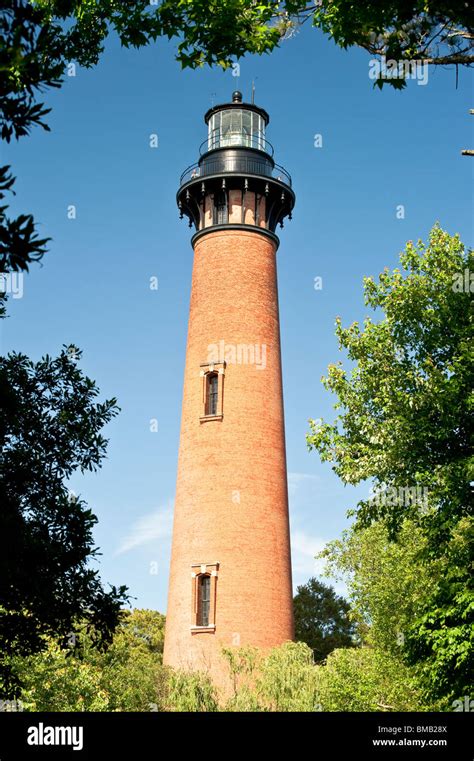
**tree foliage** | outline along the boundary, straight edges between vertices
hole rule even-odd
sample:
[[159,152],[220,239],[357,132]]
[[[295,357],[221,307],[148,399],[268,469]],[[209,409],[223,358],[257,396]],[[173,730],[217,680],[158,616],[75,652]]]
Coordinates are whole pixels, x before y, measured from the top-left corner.
[[217,691],[209,675],[201,671],[190,671],[172,670],[169,675],[169,680],[167,686],[167,694],[166,703],[168,711],[189,712],[217,712],[219,709],[219,700]]
[[434,710],[432,706],[423,702],[422,691],[414,673],[398,658],[377,648],[365,645],[361,647],[349,649],[337,649],[330,654],[324,667],[319,669],[319,698],[322,710],[326,711],[373,712]]
[[309,448],[317,449],[323,461],[329,461],[344,483],[356,484],[372,479],[374,486],[372,495],[358,503],[356,514],[357,527],[366,527],[380,521],[386,526],[392,539],[398,535],[407,518],[420,528],[424,541],[421,555],[427,564],[437,559],[442,565],[443,575],[424,598],[423,609],[404,636],[412,662],[420,664],[430,676],[433,694],[443,696],[466,694],[473,666],[472,513],[471,487],[473,460],[471,455],[473,387],[472,324],[472,296],[468,276],[473,267],[473,257],[459,239],[434,226],[427,244],[409,242],[401,256],[402,269],[380,273],[378,284],[371,277],[365,280],[366,304],[384,315],[378,323],[367,318],[362,329],[357,322],[344,329],[339,318],[336,330],[341,349],[345,350],[354,367],[346,372],[341,362],[330,366],[324,385],[337,396],[335,422],[310,421],[311,429],[307,439]]
[[305,642],[312,650],[316,662],[323,662],[332,650],[343,647],[349,647],[353,646],[354,630],[354,625],[350,620],[348,615],[350,606],[346,600],[335,593],[333,588],[322,583],[315,578],[311,578],[306,584],[297,587],[297,593],[294,598],[295,636],[297,641]]
[[333,650],[324,664],[315,664],[311,649],[303,642],[287,642],[267,652],[257,652],[249,655],[248,648],[234,649],[233,663],[239,677],[232,695],[228,697],[220,695],[205,672],[171,672],[169,677],[171,685],[167,700],[167,711],[287,712],[408,711],[434,710],[439,707],[424,700],[415,672],[397,657],[371,646],[344,648]]
[[[46,250],[47,238],[41,239],[37,236],[35,223],[32,215],[21,215],[15,219],[10,219],[7,215],[8,205],[0,205],[0,318],[5,317],[5,303],[8,297],[8,278],[12,273],[28,271],[30,263],[40,261]],[[9,166],[0,167],[0,203],[4,199],[7,192],[14,193],[13,186],[16,179],[11,175]]]
[[178,40],[176,57],[184,68],[218,64],[229,67],[233,58],[249,53],[262,53],[271,50],[280,37],[278,31],[267,26],[273,11],[272,4],[255,5],[247,0],[216,0],[212,3],[184,0],[166,0],[158,4],[140,0],[132,4],[109,0],[98,3],[90,0],[36,0],[32,4],[26,0],[8,0],[0,24],[0,38],[2,45],[0,56],[0,104],[2,115],[2,137],[7,140],[27,134],[34,124],[48,128],[43,119],[50,110],[36,102],[35,94],[51,87],[59,87],[67,64],[71,62],[88,68],[97,64],[104,49],[105,40],[112,31],[116,33],[123,47],[138,48],[147,45],[161,37]]
[[92,531],[97,519],[82,499],[70,494],[67,483],[73,472],[96,471],[105,455],[107,442],[100,431],[117,413],[116,399],[97,402],[98,390],[94,382],[82,374],[76,364],[82,353],[75,347],[64,348],[57,358],[45,357],[36,363],[21,354],[14,353],[0,359],[0,388],[3,402],[0,411],[0,495],[2,507],[0,514],[0,674],[4,694],[12,694],[18,685],[10,663],[14,655],[35,653],[44,648],[44,635],[68,638],[73,630],[75,620],[82,617],[88,622],[98,647],[107,646],[117,624],[121,605],[127,600],[125,586],[104,591],[96,570],[89,566],[99,551],[94,546]]
[[47,638],[47,649],[40,654],[17,660],[16,664],[23,686],[20,698],[24,709],[28,711],[146,711],[161,710],[158,687],[163,679],[161,666],[164,634],[164,616],[156,611],[135,609],[121,611],[120,621],[110,646],[105,653],[97,650],[84,622],[79,622],[74,629],[81,632],[79,647],[61,647],[53,638]]
[[35,101],[35,92],[60,85],[65,66],[73,61],[84,67],[97,65],[108,34],[115,31],[124,47],[142,47],[162,37],[178,40],[176,57],[183,67],[195,68],[205,65],[231,66],[232,61],[246,54],[271,52],[293,30],[309,19],[341,47],[360,46],[375,54],[398,60],[426,60],[432,63],[472,63],[472,18],[469,7],[463,0],[452,2],[417,0],[394,0],[389,3],[365,2],[355,4],[349,0],[341,0],[312,4],[290,0],[286,2],[242,0],[214,0],[211,4],[195,0],[163,0],[153,3],[140,0],[132,5],[115,0],[105,0],[99,3],[89,0],[7,0],[0,22],[0,104],[2,115],[2,138],[26,134],[34,123],[45,128],[44,117],[49,111]]
[[[290,30],[309,19],[339,46],[345,49],[356,46],[366,50],[371,54],[401,63],[415,61],[433,65],[472,65],[474,61],[474,28],[472,12],[468,4],[462,0],[447,2],[443,0],[391,0],[381,3],[376,0],[355,3],[351,0],[325,0],[315,4],[293,2],[284,4],[289,16],[287,22]],[[380,76],[375,82],[380,88],[386,83],[398,89],[405,87],[407,70],[401,66],[398,75],[387,79]]]
[[253,711],[282,711],[286,712],[320,710],[318,695],[318,671],[314,663],[311,649],[304,643],[287,642],[266,652],[251,647],[233,648],[225,648],[222,653],[234,688],[231,697],[218,691],[206,672],[172,671],[170,675],[170,689],[168,695],[168,710],[179,711]]
[[405,632],[423,608],[425,598],[434,592],[442,575],[443,565],[439,559],[428,563],[422,562],[421,554],[426,544],[426,540],[420,528],[411,521],[405,521],[395,542],[389,540],[386,528],[382,523],[376,523],[367,528],[358,530],[353,527],[343,533],[342,538],[329,543],[319,556],[326,560],[326,572],[330,577],[344,581],[347,586],[351,617],[357,628],[358,636],[363,643],[382,650],[398,657],[402,656]]
[[443,576],[443,562],[437,558],[427,562],[422,554],[427,542],[420,527],[408,519],[403,523],[396,540],[390,540],[385,526],[380,521],[364,529],[353,527],[343,533],[342,538],[329,543],[320,555],[326,562],[326,574],[332,578],[343,580],[347,585],[351,619],[355,624],[361,645],[352,652],[347,649],[339,649],[328,657],[325,669],[321,671],[321,701],[327,710],[373,711],[382,710],[450,710],[450,700],[435,700],[432,696],[429,681],[418,664],[411,665],[407,656],[406,634],[425,609],[425,599],[433,594]]

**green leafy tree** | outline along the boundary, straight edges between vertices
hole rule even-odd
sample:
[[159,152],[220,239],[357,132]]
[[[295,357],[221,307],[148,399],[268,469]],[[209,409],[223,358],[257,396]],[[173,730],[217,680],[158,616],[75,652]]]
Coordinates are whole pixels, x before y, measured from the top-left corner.
[[247,647],[237,648],[225,648],[222,653],[229,670],[229,684],[233,684],[233,694],[229,697],[218,691],[205,672],[171,671],[168,680],[167,709],[173,711],[214,711],[240,712],[245,711],[260,712],[279,711],[283,712],[320,710],[318,687],[319,670],[314,663],[311,649],[304,643],[287,642],[278,647],[272,648],[269,652]]
[[339,318],[336,331],[341,346],[354,366],[347,372],[340,363],[331,366],[323,384],[337,396],[337,419],[332,423],[311,420],[307,446],[318,451],[323,461],[329,461],[344,483],[356,484],[373,479],[373,494],[358,503],[356,514],[357,527],[366,527],[380,520],[388,529],[390,538],[396,537],[406,519],[412,520],[426,540],[419,554],[428,564],[437,559],[443,564],[443,576],[424,598],[422,611],[404,634],[409,660],[425,670],[434,696],[457,697],[468,692],[473,667],[472,510],[471,486],[473,463],[471,451],[473,387],[472,326],[472,297],[468,277],[473,268],[473,257],[459,239],[434,226],[427,244],[409,242],[401,256],[402,269],[384,270],[377,284],[371,277],[365,280],[366,304],[384,315],[378,323],[367,318],[362,329],[357,322],[344,329]]
[[[0,318],[5,317],[8,294],[12,289],[8,285],[13,273],[19,273],[28,272],[30,263],[39,261],[46,251],[46,245],[49,238],[40,239],[37,234],[33,215],[21,215],[13,220],[8,217],[8,205],[3,203],[0,207]],[[0,167],[0,204],[5,197],[7,192],[14,193],[13,187],[15,179],[11,174],[9,166]]]
[[297,587],[297,593],[294,598],[295,634],[296,640],[304,642],[311,648],[316,662],[324,661],[332,650],[343,647],[351,647],[354,643],[355,628],[348,615],[350,607],[348,602],[336,594],[333,588],[322,583],[315,578],[311,578],[306,584]]
[[412,73],[412,68],[403,66],[403,62],[422,62],[428,65],[472,65],[474,61],[474,27],[471,7],[463,0],[447,2],[440,0],[393,0],[381,3],[376,0],[355,3],[351,0],[325,0],[314,4],[299,2],[274,3],[278,6],[282,25],[287,28],[286,34],[291,35],[302,24],[309,20],[343,49],[355,46],[364,49],[373,55],[397,62],[398,66],[391,71],[389,78],[384,78],[382,71],[373,83],[381,88],[385,83],[401,90],[406,84],[406,75]]
[[27,657],[23,659],[15,659],[15,668],[22,682],[22,691],[19,698],[24,711],[49,711],[60,712],[105,711],[109,710],[109,698],[101,683],[101,669],[87,661],[80,661],[70,656],[66,649],[52,639],[45,639],[45,650],[39,655]]
[[167,710],[182,712],[215,712],[219,711],[219,701],[217,691],[209,675],[201,671],[192,671],[172,670],[169,674],[169,679],[167,685]]
[[269,654],[264,657],[256,683],[255,690],[263,706],[264,711],[296,712],[300,711],[309,712],[321,710],[318,685],[318,667],[315,666],[311,649],[304,642],[287,642],[280,646],[272,649]]
[[361,645],[352,652],[347,649],[338,649],[330,655],[320,673],[321,702],[324,709],[330,711],[449,710],[449,701],[436,702],[427,694],[426,681],[420,668],[406,663],[405,632],[423,611],[425,598],[433,594],[443,574],[443,563],[439,560],[424,562],[419,554],[427,544],[421,528],[406,520],[395,541],[389,539],[386,528],[380,521],[365,529],[352,528],[344,532],[341,539],[330,542],[319,556],[326,560],[326,572],[330,577],[343,580],[347,584],[351,618],[356,625]]
[[421,555],[426,546],[426,540],[420,527],[407,520],[401,528],[396,541],[389,541],[386,526],[378,522],[365,529],[352,528],[344,532],[342,538],[329,543],[320,555],[326,562],[325,572],[332,578],[343,580],[347,586],[351,617],[357,628],[358,635],[363,643],[400,657],[403,652],[404,634],[423,609],[425,598],[434,593],[443,574],[443,561],[434,559],[429,563],[423,561]]
[[108,711],[151,711],[162,710],[162,696],[160,691],[165,681],[162,666],[162,657],[164,641],[165,616],[157,611],[142,609],[135,609],[131,611],[122,611],[120,623],[114,635],[113,642],[105,653],[98,651],[91,639],[87,638],[87,651],[79,656],[101,669],[101,685],[108,695]]
[[101,652],[95,647],[93,639],[87,631],[87,622],[80,622],[74,629],[80,632],[80,645],[63,648],[51,638],[47,638],[47,646],[45,652],[29,657],[16,659],[16,666],[23,684],[23,688],[20,696],[24,709],[30,711],[154,711],[162,709],[159,687],[164,681],[162,662],[165,617],[156,611],[135,609],[121,611],[120,622],[114,634],[113,640],[106,652]]
[[90,561],[97,556],[92,533],[97,518],[83,501],[70,493],[66,484],[73,472],[97,471],[105,455],[107,442],[100,431],[118,412],[115,398],[97,403],[98,390],[94,382],[82,374],[76,363],[82,354],[76,347],[70,346],[54,359],[48,356],[36,363],[21,354],[14,353],[0,359],[0,389],[3,403],[0,412],[0,496],[2,507],[0,515],[0,674],[3,695],[9,696],[19,689],[11,662],[13,655],[28,655],[44,649],[44,635],[68,639],[73,631],[75,621],[83,617],[91,627],[96,644],[100,647],[109,644],[119,619],[120,606],[128,599],[125,586],[104,591],[97,572],[90,567]]
[[321,711],[351,712],[418,711],[434,710],[432,705],[424,703],[419,683],[413,671],[397,658],[377,648],[364,646],[357,648],[335,650],[329,656],[325,665],[319,668],[318,686]]

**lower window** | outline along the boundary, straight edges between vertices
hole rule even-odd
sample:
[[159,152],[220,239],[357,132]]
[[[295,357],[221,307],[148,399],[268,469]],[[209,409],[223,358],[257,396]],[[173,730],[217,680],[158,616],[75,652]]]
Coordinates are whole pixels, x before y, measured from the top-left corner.
[[192,569],[192,605],[191,630],[195,632],[213,632],[216,627],[216,613],[217,581],[219,564],[215,562],[213,563],[193,564]]
[[197,621],[199,626],[209,626],[210,601],[211,579],[210,575],[203,575],[198,577],[199,580],[198,585],[198,610]]

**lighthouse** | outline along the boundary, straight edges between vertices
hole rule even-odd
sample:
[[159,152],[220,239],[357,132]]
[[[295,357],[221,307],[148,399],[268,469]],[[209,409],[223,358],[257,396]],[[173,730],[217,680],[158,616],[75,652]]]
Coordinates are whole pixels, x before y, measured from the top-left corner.
[[279,241],[275,231],[292,212],[295,198],[289,173],[275,162],[273,148],[266,137],[269,114],[253,103],[242,103],[242,93],[235,91],[230,102],[211,107],[204,116],[209,134],[200,149],[200,159],[182,173],[176,199],[181,213],[195,230],[191,240],[194,256],[187,342],[164,654],[164,664],[175,668],[206,671],[217,685],[225,689],[226,671],[221,648],[253,646],[266,650],[293,638],[292,586],[276,257]]

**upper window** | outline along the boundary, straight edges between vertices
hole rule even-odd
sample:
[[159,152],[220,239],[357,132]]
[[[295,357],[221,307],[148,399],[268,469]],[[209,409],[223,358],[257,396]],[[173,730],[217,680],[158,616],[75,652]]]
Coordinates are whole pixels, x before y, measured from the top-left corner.
[[202,384],[201,388],[202,390],[200,410],[200,421],[204,422],[212,420],[222,420],[223,416],[223,392],[225,368],[225,362],[212,362],[200,365],[200,376]]
[[228,221],[228,214],[227,199],[226,192],[223,190],[218,192],[215,196],[214,203],[214,224],[226,224]]

